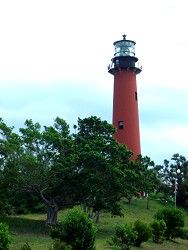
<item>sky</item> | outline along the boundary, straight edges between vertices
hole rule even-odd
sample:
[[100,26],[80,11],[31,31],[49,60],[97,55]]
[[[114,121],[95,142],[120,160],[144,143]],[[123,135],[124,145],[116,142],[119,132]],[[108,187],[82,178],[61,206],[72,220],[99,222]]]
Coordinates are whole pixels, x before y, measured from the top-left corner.
[[164,159],[169,159],[173,154],[178,152],[188,158],[188,107],[187,103],[188,89],[187,59],[188,55],[188,34],[187,29],[188,17],[187,13],[188,7],[187,0],[94,0],[15,0],[0,1],[0,115],[7,124],[17,129],[23,126],[26,119],[31,119],[44,125],[53,124],[54,119],[58,116],[66,120],[71,128],[77,121],[78,117],[84,118],[93,115],[112,123],[113,76],[108,73],[107,68],[114,53],[113,42],[121,39],[123,34],[127,34],[127,39],[136,41],[136,55],[143,67],[143,71],[137,76],[140,128],[142,155],[147,155],[158,164],[162,163]]

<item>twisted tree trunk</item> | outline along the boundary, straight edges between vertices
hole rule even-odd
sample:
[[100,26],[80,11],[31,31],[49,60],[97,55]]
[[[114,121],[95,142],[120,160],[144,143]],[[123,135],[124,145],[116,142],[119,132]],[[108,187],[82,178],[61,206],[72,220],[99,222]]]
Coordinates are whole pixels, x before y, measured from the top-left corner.
[[58,206],[54,199],[52,198],[48,200],[43,194],[43,191],[40,191],[40,194],[41,198],[46,205],[47,209],[47,212],[46,225],[55,225],[57,224],[57,220]]
[[57,205],[53,204],[49,204],[51,205],[47,205],[47,213],[46,224],[49,225],[56,225],[57,223],[57,215],[58,209]]
[[148,192],[147,195],[147,209],[150,209],[150,196]]

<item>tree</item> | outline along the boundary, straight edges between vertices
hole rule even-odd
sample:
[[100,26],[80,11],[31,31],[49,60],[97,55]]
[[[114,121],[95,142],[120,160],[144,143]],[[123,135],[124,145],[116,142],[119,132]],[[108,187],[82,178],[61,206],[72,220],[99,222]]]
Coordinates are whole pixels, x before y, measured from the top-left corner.
[[[77,134],[75,134],[75,144],[77,155],[77,162],[76,162],[78,173],[78,182],[83,184],[78,187],[80,201],[84,207],[91,208],[99,217],[99,212],[103,209],[120,215],[121,211],[118,202],[125,192],[125,186],[124,183],[128,182],[130,184],[127,173],[128,173],[128,166],[130,162],[129,160],[131,153],[127,150],[125,146],[116,142],[113,137],[114,130],[113,126],[109,124],[105,121],[101,121],[101,119],[94,116],[83,119],[78,119]],[[128,184],[126,188],[130,188]]]
[[126,185],[130,185],[130,187],[125,188],[125,192],[124,196],[127,198],[129,203],[130,203],[133,196],[139,196],[145,193],[147,196],[147,209],[149,209],[149,196],[152,191],[154,191],[158,183],[158,181],[156,173],[153,167],[154,167],[154,162],[148,157],[147,156],[143,157],[141,155],[134,161],[130,162],[126,171],[129,181],[124,184]]
[[10,192],[18,193],[19,197],[22,193],[30,194],[29,197],[37,197],[45,204],[47,212],[47,224],[56,224],[57,220],[57,213],[59,209],[76,204],[81,204],[86,208],[96,215],[96,222],[99,218],[100,210],[109,211],[114,215],[121,215],[121,209],[119,202],[122,197],[130,197],[142,190],[143,184],[141,180],[143,178],[147,164],[140,161],[134,162],[130,160],[131,154],[124,145],[120,144],[113,138],[114,130],[113,126],[92,115],[91,117],[83,119],[78,119],[77,127],[77,133],[71,134],[67,123],[62,119],[57,117],[53,125],[41,127],[40,123],[35,123],[31,120],[26,120],[25,127],[19,129],[19,133],[13,132],[13,128],[9,128],[1,119],[0,126],[0,131],[1,135],[0,142],[0,161],[1,165],[0,172],[0,177],[2,181],[0,188],[6,192],[0,192],[1,197],[5,194],[5,201]]
[[0,119],[0,200],[1,214],[8,213],[9,213],[10,207],[10,201],[12,196],[15,195],[13,188],[13,186],[15,186],[17,182],[17,174],[19,170],[19,160],[21,153],[22,155],[22,150],[20,138],[17,134],[13,132],[13,127],[10,127],[6,125],[2,119]]
[[162,190],[165,194],[172,195],[174,196],[174,192],[177,192],[176,196],[177,200],[177,204],[182,205],[186,205],[186,202],[188,198],[188,163],[187,159],[183,156],[177,153],[173,155],[170,161],[166,160],[164,160],[164,164],[156,167],[158,171],[159,176],[162,181],[163,187],[162,185]]
[[73,143],[67,123],[64,120],[57,117],[53,126],[45,127],[43,131],[41,131],[41,127],[39,123],[33,123],[32,120],[26,120],[25,125],[26,127],[20,129],[20,136],[22,144],[23,153],[20,159],[20,165],[18,179],[19,189],[28,192],[34,192],[39,196],[46,206],[47,210],[47,224],[56,224],[57,220],[57,211],[68,204],[73,204],[73,193],[74,185],[72,185],[74,181],[74,169],[72,168],[73,154]]
[[157,178],[157,174],[154,167],[155,166],[154,163],[149,157],[145,156],[146,157],[139,156],[136,162],[136,165],[138,165],[139,173],[137,170],[138,174],[138,179],[137,186],[139,182],[140,190],[147,194],[147,209],[149,209],[149,207],[150,193],[154,191],[159,183],[159,179]]
[[62,207],[73,204],[74,186],[75,175],[76,171],[73,167],[74,156],[73,149],[73,140],[68,126],[64,120],[57,117],[53,126],[46,127],[42,130],[39,123],[33,123],[32,120],[26,120],[25,124],[25,128],[21,128],[19,134],[14,133],[12,128],[7,126],[1,118],[0,123],[0,187],[1,205],[5,208],[7,204],[15,194],[26,193],[34,194],[38,196],[46,206],[47,210],[47,223],[51,224],[55,224],[57,220],[57,211]]

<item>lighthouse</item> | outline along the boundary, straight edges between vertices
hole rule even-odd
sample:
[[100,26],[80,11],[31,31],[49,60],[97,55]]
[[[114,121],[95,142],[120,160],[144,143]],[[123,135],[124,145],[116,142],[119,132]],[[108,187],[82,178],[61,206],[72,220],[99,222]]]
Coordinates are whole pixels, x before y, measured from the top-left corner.
[[114,136],[117,141],[122,144],[125,144],[129,150],[133,153],[132,159],[135,160],[137,156],[141,154],[140,139],[139,124],[138,101],[137,87],[136,80],[136,75],[140,73],[142,69],[138,63],[138,59],[135,54],[135,42],[131,40],[127,40],[125,35],[123,35],[123,39],[118,41],[114,42],[114,56],[111,60],[111,63],[108,67],[108,72],[114,76],[114,81],[113,104],[113,124],[116,129]]

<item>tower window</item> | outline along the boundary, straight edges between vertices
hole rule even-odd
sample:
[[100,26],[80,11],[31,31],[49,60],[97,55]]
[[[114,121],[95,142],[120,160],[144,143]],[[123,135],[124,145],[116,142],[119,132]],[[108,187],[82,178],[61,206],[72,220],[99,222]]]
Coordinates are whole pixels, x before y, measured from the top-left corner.
[[118,121],[118,129],[123,129],[124,127],[124,122],[122,121]]
[[135,99],[137,102],[137,92],[135,92]]

